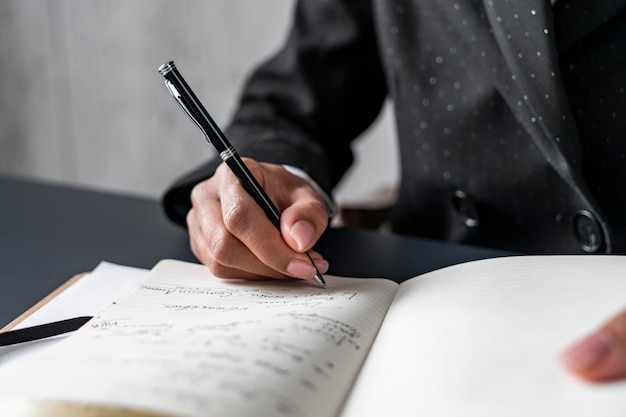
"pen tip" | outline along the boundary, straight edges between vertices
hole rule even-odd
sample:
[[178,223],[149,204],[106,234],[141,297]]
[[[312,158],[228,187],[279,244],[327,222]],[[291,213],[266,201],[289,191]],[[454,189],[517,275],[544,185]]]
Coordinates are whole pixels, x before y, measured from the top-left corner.
[[321,274],[319,272],[315,274],[315,280],[321,288],[326,289],[327,287],[327,285]]

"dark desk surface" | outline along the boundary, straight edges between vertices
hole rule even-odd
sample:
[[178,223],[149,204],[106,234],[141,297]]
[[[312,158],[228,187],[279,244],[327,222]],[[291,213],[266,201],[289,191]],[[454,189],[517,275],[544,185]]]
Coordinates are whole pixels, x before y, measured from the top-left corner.
[[[75,274],[91,270],[102,260],[120,264],[150,269],[161,259],[168,258],[197,262],[190,250],[186,231],[168,221],[156,200],[75,188],[0,176],[0,327],[5,325]],[[381,234],[365,230],[329,229],[316,247],[331,263],[330,274],[363,277],[386,277],[398,281],[452,264],[507,254],[500,251],[449,244],[420,239]]]

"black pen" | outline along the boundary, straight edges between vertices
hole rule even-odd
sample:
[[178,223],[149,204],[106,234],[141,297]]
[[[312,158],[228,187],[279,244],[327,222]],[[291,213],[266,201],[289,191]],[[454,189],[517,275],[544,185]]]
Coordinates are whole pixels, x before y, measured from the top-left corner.
[[[172,60],[160,66],[158,71],[165,79],[165,85],[182,109],[199,128],[203,134],[207,142],[215,147],[221,158],[228,166],[241,183],[243,187],[254,199],[263,210],[272,223],[280,230],[280,213],[241,159],[234,148],[230,143],[178,71]],[[305,252],[316,271],[314,279],[319,286],[326,289],[326,284],[308,252]]]
[[92,316],[82,316],[33,326],[19,329],[0,332],[0,346],[7,346],[15,344],[30,342],[37,340],[44,339],[70,332],[77,330],[90,320]]

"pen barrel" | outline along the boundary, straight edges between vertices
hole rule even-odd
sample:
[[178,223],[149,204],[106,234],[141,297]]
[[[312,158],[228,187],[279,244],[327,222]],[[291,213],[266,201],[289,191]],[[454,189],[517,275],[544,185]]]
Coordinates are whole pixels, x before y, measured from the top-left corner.
[[[188,85],[176,68],[174,62],[170,61],[162,65],[158,70],[165,79],[166,86],[181,108],[201,130],[208,142],[214,146],[222,159],[238,179],[244,189],[262,209],[280,233],[280,212],[276,207],[247,167],[243,162],[235,150]],[[315,279],[317,283],[325,288],[325,283],[310,255],[306,253],[316,270]]]
[[262,208],[266,215],[278,230],[280,230],[280,212],[266,193],[241,159],[238,154],[234,153],[233,155],[224,161],[236,176],[247,193],[251,195],[258,205]]
[[213,145],[222,159],[226,163],[245,189],[262,209],[273,224],[280,230],[280,212],[276,207],[234,149],[218,126],[209,114],[177,69],[173,60],[162,65],[157,71],[166,79],[166,85],[182,109],[201,130],[209,143]]
[[177,69],[174,62],[170,61],[162,65],[158,70],[161,75],[165,78],[167,85],[168,81],[174,88],[178,94],[176,98],[182,108],[192,120],[200,128],[207,139],[216,149],[220,153],[232,147],[231,144],[190,87]]

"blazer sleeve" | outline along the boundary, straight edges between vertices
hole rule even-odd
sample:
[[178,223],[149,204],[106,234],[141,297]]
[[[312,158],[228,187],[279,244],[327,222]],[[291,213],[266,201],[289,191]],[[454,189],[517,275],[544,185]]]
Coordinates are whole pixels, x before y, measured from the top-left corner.
[[[279,52],[257,68],[248,79],[242,93],[238,107],[225,133],[240,155],[266,162],[291,165],[302,169],[328,193],[335,186],[352,162],[351,141],[366,129],[378,115],[387,93],[385,79],[379,57],[370,1],[360,0],[300,0],[295,7],[294,22],[284,45]],[[216,157],[176,181],[164,194],[163,203],[166,215],[185,227],[185,217],[191,206],[190,193],[194,186],[212,175],[221,161]]]

